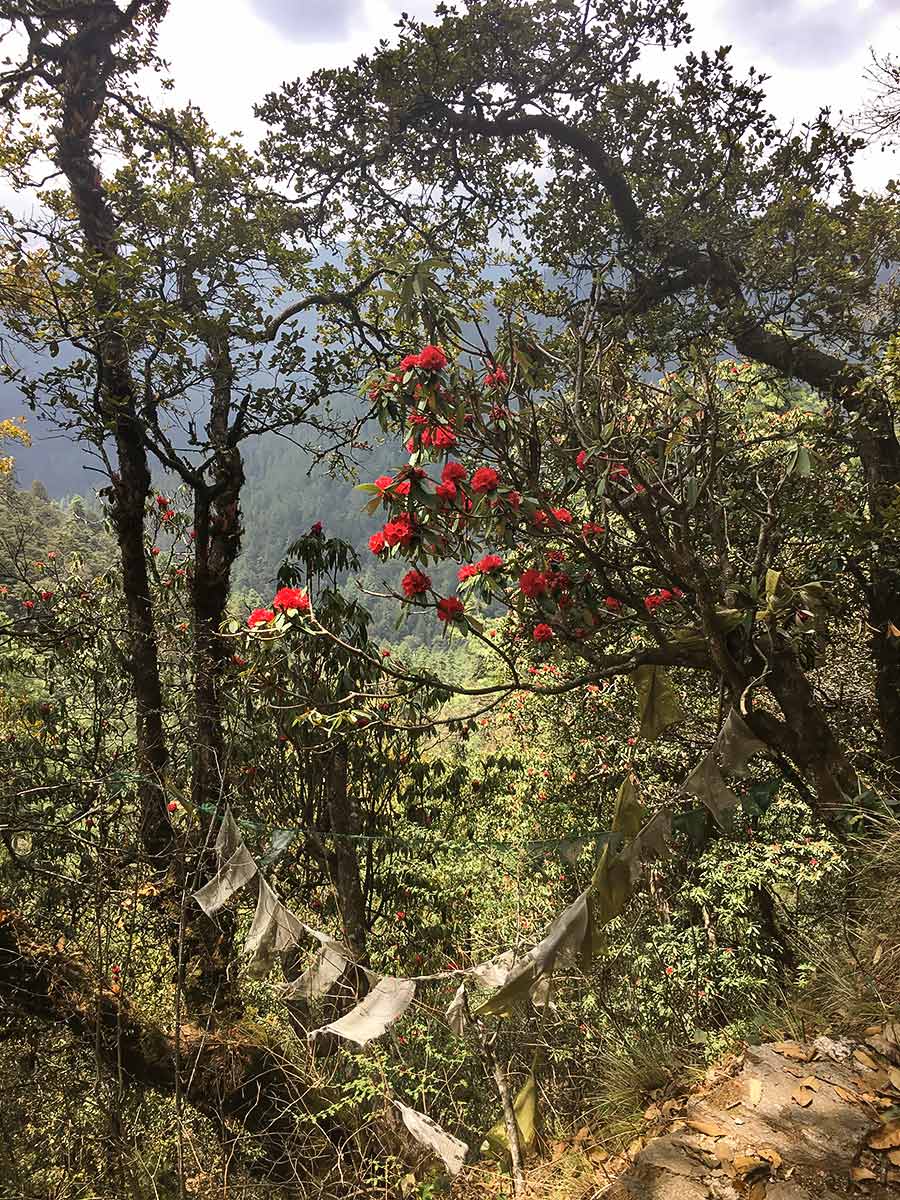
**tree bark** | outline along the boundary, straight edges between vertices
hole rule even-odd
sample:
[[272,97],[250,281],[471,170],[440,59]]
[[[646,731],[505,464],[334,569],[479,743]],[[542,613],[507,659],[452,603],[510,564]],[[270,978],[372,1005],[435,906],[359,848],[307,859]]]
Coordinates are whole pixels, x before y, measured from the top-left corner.
[[55,132],[57,162],[66,178],[77,213],[91,271],[88,282],[98,317],[98,413],[104,430],[111,429],[119,467],[112,477],[112,514],[120,553],[128,629],[128,668],[135,692],[138,787],[142,841],[147,853],[163,867],[173,843],[163,783],[169,762],[162,720],[162,697],[157,644],[144,543],[144,508],[152,479],[137,411],[136,392],[119,311],[123,301],[119,280],[121,268],[114,215],[107,200],[94,153],[93,129],[105,101],[107,76],[113,57],[112,45],[122,31],[123,15],[110,0],[98,0],[93,21],[59,48],[61,113]]
[[354,803],[349,793],[346,754],[339,748],[333,752],[326,777],[326,792],[329,816],[335,847],[331,857],[332,873],[338,899],[347,945],[353,952],[356,961],[364,965],[368,964],[366,908],[360,877],[359,858],[352,835],[359,833],[359,822]]

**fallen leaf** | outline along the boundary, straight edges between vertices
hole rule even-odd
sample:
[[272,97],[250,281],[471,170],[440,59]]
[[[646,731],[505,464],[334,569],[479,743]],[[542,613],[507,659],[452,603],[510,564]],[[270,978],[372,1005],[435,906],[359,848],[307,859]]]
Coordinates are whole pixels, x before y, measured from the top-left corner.
[[813,1100],[815,1095],[814,1091],[804,1086],[799,1086],[791,1094],[792,1101],[801,1107],[805,1108],[810,1106]]
[[872,960],[873,966],[877,966],[881,959],[883,954],[884,947],[883,943],[879,943],[873,955]]
[[725,1136],[730,1132],[728,1128],[712,1120],[703,1118],[688,1118],[686,1121],[687,1126],[696,1131],[714,1138]]
[[885,1097],[879,1096],[872,1093],[862,1093],[860,1097],[861,1101],[868,1104],[872,1107],[882,1110],[892,1108],[893,1104],[892,1100]]
[[866,1052],[860,1049],[856,1049],[853,1053],[854,1059],[861,1065],[870,1070],[877,1071],[879,1067],[878,1063]]
[[598,1165],[606,1162],[609,1158],[609,1154],[601,1148],[595,1148],[589,1152],[588,1156],[593,1163]]
[[809,1047],[803,1046],[796,1042],[786,1041],[787,1042],[776,1043],[772,1045],[772,1049],[777,1053],[785,1057],[804,1062],[811,1061],[815,1054],[815,1050]]
[[567,1147],[565,1142],[559,1141],[554,1141],[551,1146],[551,1161],[556,1162],[566,1151]]
[[585,1126],[578,1130],[573,1139],[574,1145],[579,1145],[586,1141],[590,1134],[589,1127]]
[[771,1164],[772,1168],[777,1171],[784,1161],[778,1151],[774,1147],[768,1146],[762,1146],[758,1148],[757,1153]]
[[888,1160],[894,1165],[900,1165],[900,1149],[897,1149],[888,1151],[887,1156]]
[[871,1134],[867,1140],[867,1145],[873,1149],[882,1150],[891,1149],[895,1147],[900,1147],[900,1117],[888,1122]]
[[864,1036],[871,1036],[882,1032],[882,1025],[870,1025],[864,1029]]
[[900,1092],[900,1068],[892,1067],[888,1072],[891,1085]]
[[865,1167],[855,1167],[851,1169],[851,1180],[858,1182],[877,1179],[876,1173]]
[[809,1088],[818,1093],[822,1082],[815,1076],[806,1076],[801,1082],[800,1086]]
[[749,1102],[753,1107],[757,1107],[760,1102],[762,1094],[762,1081],[757,1078],[750,1078],[748,1085],[748,1096]]
[[745,1178],[759,1171],[768,1171],[770,1167],[768,1161],[756,1154],[745,1154],[736,1154],[733,1160],[733,1168],[736,1175]]
[[850,1103],[856,1102],[858,1098],[857,1094],[846,1089],[838,1085],[832,1085],[835,1092],[841,1100]]
[[660,1109],[656,1104],[652,1104],[643,1114],[643,1120],[646,1122],[652,1122],[659,1118],[661,1114]]

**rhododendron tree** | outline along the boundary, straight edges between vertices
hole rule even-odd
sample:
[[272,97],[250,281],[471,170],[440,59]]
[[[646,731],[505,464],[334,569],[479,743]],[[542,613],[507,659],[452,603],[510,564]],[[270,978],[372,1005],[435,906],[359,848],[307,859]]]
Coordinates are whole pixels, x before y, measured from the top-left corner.
[[[452,435],[454,459],[499,475],[496,493],[413,485],[408,509],[418,523],[402,554],[473,561],[479,551],[503,552],[510,575],[466,579],[466,628],[473,630],[472,592],[520,611],[524,625],[542,620],[554,629],[553,652],[585,673],[678,666],[721,681],[727,700],[748,709],[755,731],[814,783],[823,805],[852,805],[861,789],[810,673],[813,634],[801,615],[821,627],[828,595],[872,629],[873,701],[887,770],[900,757],[900,564],[891,516],[900,469],[895,403],[896,292],[883,269],[896,260],[897,210],[893,200],[856,191],[851,176],[858,142],[822,112],[802,138],[768,113],[762,80],[736,71],[727,50],[679,55],[691,32],[684,4],[472,0],[430,22],[410,18],[355,71],[324,71],[269,98],[264,110],[286,179],[352,202],[356,226],[372,245],[395,238],[402,215],[411,231],[453,229],[447,252],[466,276],[466,245],[495,243],[499,266],[467,313],[446,318],[435,296],[409,322],[411,352],[425,340],[442,345],[449,367],[372,381],[416,462],[440,463]],[[568,583],[519,601],[512,572],[547,571],[545,549],[563,549]],[[674,55],[671,84],[660,85],[642,69],[647,43]],[[817,503],[827,493],[852,515],[839,532]],[[803,534],[810,524],[827,532],[835,554],[819,555]],[[478,326],[486,295],[500,315],[499,332]],[[380,187],[360,177],[359,163],[376,164]],[[521,83],[512,95],[506,86],[510,63]],[[400,296],[395,311],[406,320],[413,307]],[[391,181],[407,188],[398,210]],[[621,603],[613,620],[604,596]]]

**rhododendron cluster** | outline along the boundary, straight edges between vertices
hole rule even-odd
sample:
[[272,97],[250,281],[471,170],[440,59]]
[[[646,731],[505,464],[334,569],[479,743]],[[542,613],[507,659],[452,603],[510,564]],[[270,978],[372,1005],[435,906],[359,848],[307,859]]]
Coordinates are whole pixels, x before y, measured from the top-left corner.
[[402,580],[402,587],[404,594],[408,599],[427,592],[431,585],[431,579],[421,571],[414,569],[407,573]]
[[519,587],[523,594],[530,598],[537,598],[545,594],[548,590],[549,585],[547,575],[535,569],[529,569],[522,574],[519,579]]
[[499,482],[499,475],[495,469],[488,467],[480,467],[472,474],[471,485],[472,491],[481,494],[496,490]]
[[268,624],[275,620],[275,612],[264,608],[257,608],[252,611],[247,619],[247,624],[248,628],[252,629],[264,624]]
[[439,600],[437,607],[437,613],[438,619],[444,622],[453,622],[461,620],[464,614],[464,607],[461,601],[456,597],[448,597]]
[[533,634],[534,640],[538,642],[547,642],[553,638],[553,631],[549,624],[541,623],[534,627]]
[[301,612],[307,612],[310,608],[309,598],[303,589],[287,587],[283,587],[277,591],[273,599],[272,606],[274,610],[297,610]]

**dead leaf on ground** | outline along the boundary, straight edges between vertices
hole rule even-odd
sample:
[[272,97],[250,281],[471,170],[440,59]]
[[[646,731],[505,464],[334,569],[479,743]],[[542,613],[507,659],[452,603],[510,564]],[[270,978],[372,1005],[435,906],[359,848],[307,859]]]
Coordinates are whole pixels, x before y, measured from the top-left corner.
[[890,1083],[896,1090],[900,1091],[900,1068],[892,1067],[888,1072]]
[[807,1075],[801,1082],[800,1086],[809,1088],[818,1093],[822,1082],[815,1076]]
[[792,1101],[801,1107],[805,1108],[810,1106],[815,1096],[815,1091],[804,1085],[800,1085],[792,1091],[791,1096]]
[[656,1104],[652,1104],[643,1114],[643,1120],[648,1123],[657,1120],[661,1114],[660,1108]]
[[894,1165],[900,1165],[900,1149],[897,1149],[888,1151],[887,1156],[888,1160]]
[[771,1168],[770,1162],[759,1154],[751,1153],[736,1154],[733,1160],[732,1165],[735,1175],[740,1178],[746,1178],[761,1171],[768,1172]]
[[581,1128],[580,1128],[574,1136],[573,1141],[574,1145],[580,1145],[587,1140],[590,1134],[590,1129],[586,1126]]
[[884,943],[880,943],[876,948],[872,958],[872,962],[873,966],[877,966],[882,957],[884,949]]
[[868,1070],[879,1071],[879,1064],[867,1052],[857,1048],[853,1053],[854,1059]]
[[839,1085],[832,1085],[833,1089],[840,1099],[846,1102],[851,1103],[858,1101],[859,1097],[856,1093],[844,1088]]
[[809,1062],[815,1057],[815,1050],[811,1048],[792,1041],[779,1042],[772,1045],[772,1049],[777,1053],[788,1058],[803,1062]]
[[753,1077],[748,1082],[748,1099],[751,1106],[756,1107],[760,1104],[762,1093],[762,1081],[758,1078]]
[[768,1146],[760,1146],[757,1151],[758,1155],[767,1160],[776,1171],[781,1167],[783,1160],[780,1154],[774,1147]]
[[851,1169],[851,1179],[855,1182],[859,1182],[878,1179],[876,1173],[865,1167],[855,1167]]
[[879,1110],[885,1110],[893,1107],[893,1101],[886,1097],[867,1092],[861,1094],[860,1099],[863,1102]]
[[588,1155],[589,1159],[595,1164],[598,1165],[606,1162],[609,1158],[609,1153],[599,1147],[591,1150]]
[[879,1129],[870,1134],[867,1140],[867,1144],[871,1149],[884,1150],[900,1147],[900,1117],[886,1123]]
[[731,1131],[728,1128],[713,1120],[700,1117],[701,1118],[690,1118],[686,1119],[687,1126],[700,1133],[715,1138],[725,1136]]

